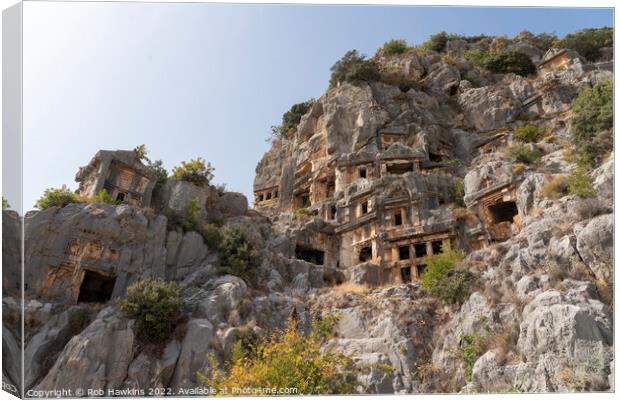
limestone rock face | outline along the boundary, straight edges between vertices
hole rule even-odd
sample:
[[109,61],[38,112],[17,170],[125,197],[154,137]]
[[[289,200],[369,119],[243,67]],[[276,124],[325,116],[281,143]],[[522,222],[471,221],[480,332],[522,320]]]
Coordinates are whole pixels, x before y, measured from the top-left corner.
[[166,217],[159,215],[148,214],[145,210],[127,205],[115,206],[104,204],[71,204],[61,209],[55,207],[42,211],[29,213],[25,219],[25,255],[29,261],[26,265],[25,278],[30,290],[47,298],[63,299],[74,302],[77,300],[84,270],[94,271],[103,276],[115,277],[112,298],[124,294],[126,287],[138,278],[147,276],[164,277],[165,271],[165,257]]
[[58,357],[49,372],[35,388],[39,390],[49,390],[62,387],[73,390],[80,388],[103,389],[120,389],[125,379],[128,367],[132,361],[133,357],[134,335],[131,322],[122,319],[112,308],[108,307],[100,312],[94,321],[82,332],[70,340]]
[[515,98],[510,88],[502,85],[494,87],[484,87],[471,89],[459,95],[458,100],[460,105],[463,109],[466,116],[466,121],[472,126],[481,131],[488,131],[503,127],[517,116],[520,111],[521,105],[520,101]]
[[207,355],[209,351],[209,343],[214,334],[214,328],[210,321],[206,319],[193,319],[188,322],[187,327],[187,332],[183,340],[174,375],[172,379],[171,386],[175,392],[182,388],[187,389],[193,388],[201,385],[196,375],[196,371],[204,374],[208,373],[209,364]]
[[577,240],[576,246],[582,259],[590,268],[598,279],[608,282],[612,279],[613,273],[613,231],[614,223],[613,214],[606,214],[594,218],[582,229],[576,232]]
[[206,205],[207,200],[210,196],[210,191],[208,186],[200,186],[190,182],[172,179],[168,179],[164,185],[155,193],[154,199],[154,207],[165,215],[184,215],[188,207],[192,201],[196,202],[198,206],[198,217],[199,221],[206,221],[207,217]]
[[168,343],[164,349],[161,358],[156,358],[145,352],[140,353],[130,364],[127,371],[127,377],[123,385],[124,388],[137,390],[141,389],[148,393],[148,389],[160,389],[164,394],[167,387],[168,389],[182,347],[178,341],[174,340]]

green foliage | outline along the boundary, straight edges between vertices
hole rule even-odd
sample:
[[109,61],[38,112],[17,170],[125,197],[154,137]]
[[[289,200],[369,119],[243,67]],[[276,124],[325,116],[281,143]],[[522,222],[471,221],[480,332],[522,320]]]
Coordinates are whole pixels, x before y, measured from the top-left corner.
[[205,160],[200,157],[187,162],[183,161],[180,166],[174,167],[172,173],[173,178],[188,181],[200,185],[205,184],[209,184],[213,176],[214,167],[212,167],[210,163],[205,164]]
[[205,224],[200,230],[200,234],[202,235],[205,242],[210,249],[218,249],[222,239],[221,228],[215,224]]
[[408,47],[406,40],[401,39],[399,40],[391,40],[387,42],[383,45],[383,53],[388,56],[390,55],[401,54],[407,51]]
[[609,27],[604,27],[602,28],[590,28],[579,31],[575,33],[569,34],[561,41],[561,46],[575,50],[589,61],[595,61],[599,59],[600,55],[600,49],[603,47],[613,47],[613,28]]
[[348,82],[353,83],[378,81],[381,77],[377,66],[375,62],[371,60],[367,60],[366,56],[358,54],[357,50],[350,50],[338,61],[331,67],[332,74],[330,80],[330,87],[336,86],[337,82]]
[[537,164],[542,156],[542,152],[535,146],[518,143],[509,146],[506,150],[505,154],[507,158],[515,162],[526,164]]
[[122,203],[121,201],[118,201],[112,198],[109,194],[105,188],[99,192],[95,195],[92,201],[96,203],[101,203],[113,205],[118,205]]
[[468,382],[472,380],[473,367],[477,359],[483,354],[486,349],[486,342],[483,337],[475,333],[472,333],[461,336],[461,343],[462,357],[465,364],[465,377]]
[[299,333],[296,322],[292,318],[283,333],[272,335],[260,341],[249,351],[244,351],[242,345],[236,345],[225,372],[220,368],[214,357],[210,357],[211,365],[210,377],[198,372],[199,379],[204,383],[214,388],[235,387],[256,389],[267,388],[297,388],[299,395],[334,394],[346,394],[357,393],[356,387],[359,384],[356,377],[358,372],[352,359],[344,354],[327,349],[323,349],[328,340],[333,337],[332,328],[327,335],[324,330],[318,329],[315,321],[311,334],[304,336]]
[[179,226],[186,232],[191,231],[199,231],[198,217],[200,210],[200,204],[198,198],[194,198],[189,201],[184,210],[184,214],[178,221]]
[[421,282],[423,287],[428,293],[449,303],[462,303],[469,294],[475,279],[474,275],[470,272],[464,269],[457,269],[456,266],[465,256],[463,251],[453,249],[448,245],[443,247],[441,253],[427,257],[426,262],[427,266],[421,277]]
[[546,183],[542,190],[543,196],[549,198],[559,198],[566,194],[568,190],[568,181],[567,176],[563,175],[556,175]]
[[485,51],[477,49],[473,49],[464,52],[464,58],[472,64],[480,67],[484,67],[490,58],[490,54]]
[[302,116],[308,112],[315,101],[313,98],[305,102],[294,104],[290,109],[290,110],[283,114],[282,119],[282,124],[278,126],[272,126],[271,128],[273,136],[285,136],[287,132],[291,129],[296,128],[300,121]]
[[133,149],[140,160],[146,163],[146,167],[152,174],[156,180],[156,188],[162,186],[166,181],[168,176],[168,172],[163,166],[163,160],[158,160],[152,161],[147,157],[148,151],[145,146],[146,145],[142,144]]
[[567,180],[568,182],[568,193],[582,198],[587,198],[596,196],[596,189],[594,188],[592,178],[587,172],[584,168],[577,168],[574,172],[569,175]]
[[413,78],[410,78],[405,76],[401,76],[399,79],[398,84],[399,90],[404,93],[408,92],[410,89],[419,90],[417,91],[422,90],[423,86],[421,82]]
[[452,202],[461,207],[465,207],[464,198],[465,194],[464,183],[463,179],[458,178],[454,183],[448,190],[449,196]]
[[420,46],[421,49],[426,50],[431,50],[437,52],[442,52],[446,47],[448,40],[448,34],[444,31],[433,35],[425,42]]
[[312,214],[312,212],[307,208],[299,208],[293,211],[293,220],[302,219],[304,219],[311,216]]
[[260,265],[261,261],[260,253],[249,239],[247,232],[240,227],[224,228],[219,248],[220,264],[220,271],[223,273],[238,276],[248,280],[253,271]]
[[147,150],[145,145],[143,144],[136,146],[133,150],[136,154],[140,160],[145,160],[149,159],[147,157],[148,150]]
[[72,192],[64,185],[60,188],[50,188],[45,190],[43,196],[36,202],[35,207],[39,208],[40,210],[44,210],[53,207],[59,207],[61,208],[69,204],[73,203],[77,203],[81,202],[79,198],[76,194]]
[[152,173],[156,180],[155,188],[162,186],[167,180],[168,176],[168,172],[163,166],[163,160],[157,160],[153,161],[147,160],[147,167]]
[[5,210],[10,209],[11,206],[10,205],[7,199],[3,196],[2,197],[2,210]]
[[589,160],[589,164],[596,164],[600,163],[605,155],[613,149],[613,89],[611,81],[609,81],[590,88],[582,90],[572,104],[573,117],[571,123],[571,141],[577,153]]
[[530,143],[539,141],[545,131],[545,127],[532,124],[527,124],[527,125],[516,128],[514,132],[514,135],[517,140],[524,143]]
[[530,40],[530,42],[544,52],[545,52],[552,47],[558,42],[558,38],[555,34],[543,33],[533,36]]
[[165,343],[172,333],[181,313],[184,303],[180,293],[180,290],[175,282],[166,282],[162,280],[150,278],[136,282],[128,287],[126,297],[119,302],[121,309],[128,317],[136,320],[135,326],[138,337],[146,343]]
[[491,54],[484,64],[485,68],[494,73],[514,73],[523,76],[527,76],[536,72],[536,67],[529,56],[523,53],[516,51],[502,51],[502,52]]

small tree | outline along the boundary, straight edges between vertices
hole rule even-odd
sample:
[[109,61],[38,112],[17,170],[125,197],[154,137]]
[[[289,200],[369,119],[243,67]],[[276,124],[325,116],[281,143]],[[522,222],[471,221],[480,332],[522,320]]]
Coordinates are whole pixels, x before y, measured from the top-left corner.
[[571,140],[576,152],[589,161],[590,165],[600,163],[605,155],[613,149],[613,92],[612,83],[609,81],[604,83],[595,85],[594,87],[582,90],[572,104],[573,116],[571,122]]
[[361,55],[355,50],[350,50],[338,61],[331,67],[332,74],[330,80],[330,86],[333,87],[339,82],[348,82],[353,83],[378,81],[381,77],[375,61],[367,60],[365,55]]
[[542,152],[535,146],[518,143],[509,146],[506,150],[505,154],[508,159],[518,163],[529,164],[537,164],[542,156]]
[[383,52],[386,56],[405,53],[408,49],[407,41],[402,39],[398,40],[394,40],[387,41],[383,46]]
[[36,202],[35,207],[39,208],[40,210],[44,210],[53,207],[58,207],[62,208],[69,204],[73,203],[77,203],[81,202],[78,196],[67,188],[65,184],[60,188],[50,188],[45,190],[43,196]]
[[135,326],[138,337],[146,343],[165,343],[172,333],[181,313],[184,303],[180,293],[180,290],[175,282],[166,282],[162,280],[148,278],[128,286],[126,298],[120,300],[121,309],[127,316],[136,320]]
[[301,120],[302,116],[308,112],[316,100],[310,98],[309,100],[301,103],[294,104],[290,109],[290,110],[283,114],[282,119],[282,124],[278,126],[272,126],[271,128],[273,136],[283,136],[291,129],[297,127]]
[[224,273],[239,276],[246,279],[250,278],[250,273],[259,266],[261,261],[260,257],[260,253],[249,239],[246,231],[239,227],[233,227],[224,229],[219,247],[220,263],[220,270]]
[[441,32],[433,35],[419,47],[424,50],[431,50],[437,52],[441,52],[445,50],[449,37],[445,31]]
[[503,51],[491,55],[484,65],[488,70],[494,73],[514,73],[523,76],[527,76],[536,72],[536,67],[529,56],[523,53],[515,51]]
[[271,388],[297,388],[298,394],[305,395],[330,394],[348,394],[357,393],[356,387],[359,383],[356,377],[358,372],[352,359],[342,353],[324,347],[333,334],[334,317],[329,317],[321,321],[314,322],[312,332],[308,335],[301,335],[294,320],[289,319],[287,328],[281,333],[277,333],[248,346],[239,341],[234,346],[230,360],[226,367],[227,372],[221,369],[214,357],[210,357],[211,367],[210,377],[198,372],[199,380],[214,388],[229,387],[237,387],[254,389]]
[[11,206],[10,205],[7,199],[3,196],[2,197],[2,210],[5,210],[10,209]]
[[187,162],[183,161],[180,166],[173,168],[172,174],[173,178],[188,181],[200,185],[208,185],[213,177],[214,167],[209,163],[205,164],[205,160],[200,157]]
[[464,197],[465,195],[464,183],[463,179],[458,178],[450,188],[449,187],[448,193],[452,202],[461,207],[465,207]]
[[443,300],[449,303],[462,303],[469,294],[475,281],[474,275],[466,269],[457,269],[456,266],[464,257],[464,252],[460,251],[454,250],[448,245],[442,247],[441,253],[427,257],[426,262],[427,266],[421,277],[421,282],[424,289],[430,294]]
[[101,203],[113,205],[118,205],[122,203],[121,201],[118,201],[112,198],[109,194],[105,188],[104,188],[94,196],[91,200],[96,203]]
[[597,192],[593,185],[592,179],[585,168],[579,167],[574,172],[569,175],[567,180],[568,184],[568,193],[579,197],[584,198],[595,197]]
[[155,187],[161,187],[167,180],[168,176],[168,172],[163,166],[163,160],[156,160],[152,162],[149,160],[147,163],[147,167],[151,172],[156,179],[156,183]]

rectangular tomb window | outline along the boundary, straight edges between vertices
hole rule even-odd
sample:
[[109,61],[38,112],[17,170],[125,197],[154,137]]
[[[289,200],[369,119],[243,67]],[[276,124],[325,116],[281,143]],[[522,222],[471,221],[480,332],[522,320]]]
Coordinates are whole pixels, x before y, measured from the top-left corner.
[[400,246],[399,249],[399,259],[401,260],[405,260],[409,259],[409,246],[407,245],[405,246]]
[[359,257],[359,261],[362,262],[366,262],[372,259],[372,250],[371,246],[367,246],[360,249]]
[[414,245],[416,257],[417,258],[423,257],[427,255],[427,252],[426,243],[418,243]]
[[272,196],[272,195],[270,192],[266,194],[266,200],[270,200]]
[[263,195],[261,194],[257,196],[257,200],[258,202],[262,202],[263,200]]
[[394,214],[394,225],[397,226],[401,226],[402,224],[402,213],[399,211]]
[[332,205],[330,209],[330,219],[332,219],[332,220],[336,219],[337,213],[337,207],[334,205]]
[[411,273],[411,266],[404,266],[406,267],[402,267],[400,271],[401,275],[402,283],[411,282],[412,278]]
[[116,276],[108,276],[92,271],[86,271],[80,287],[78,298],[78,302],[105,302],[111,299],[116,279]]
[[417,274],[418,278],[420,278],[424,272],[426,268],[426,266],[425,264],[421,264],[417,266]]
[[363,167],[359,169],[359,177],[362,178],[366,178],[367,176],[367,172],[366,168]]
[[431,243],[432,249],[433,254],[438,254],[441,252],[442,246],[443,244],[441,240],[436,240],[438,241],[434,241]]
[[388,164],[386,167],[386,171],[388,175],[400,175],[404,174],[413,170],[413,163],[396,163],[394,164]]
[[274,191],[273,197],[276,198],[278,198],[278,191],[276,191],[278,190]]
[[120,192],[118,192],[116,197],[116,201],[122,202],[125,201],[126,195],[126,193]]
[[366,201],[361,204],[361,214],[363,215],[368,213],[368,201]]

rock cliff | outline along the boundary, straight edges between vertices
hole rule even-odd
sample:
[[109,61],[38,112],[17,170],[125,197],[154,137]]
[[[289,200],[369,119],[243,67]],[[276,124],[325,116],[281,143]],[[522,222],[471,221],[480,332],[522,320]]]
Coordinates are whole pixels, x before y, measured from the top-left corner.
[[[492,46],[495,40],[450,40],[442,52],[409,51],[391,56],[380,50],[372,60],[385,72],[418,84],[406,86],[400,81],[340,82],[311,104],[295,128],[272,140],[271,147],[256,166],[254,210],[243,195],[172,178],[154,190],[150,207],[139,204],[75,204],[27,213],[25,217],[25,389],[173,390],[201,387],[195,372],[210,372],[210,354],[222,363],[229,358],[235,341],[251,333],[261,337],[283,327],[294,314],[301,331],[308,332],[315,317],[338,315],[334,336],[326,346],[352,357],[361,370],[358,379],[362,392],[386,393],[610,390],[613,374],[613,331],[611,286],[613,277],[613,153],[589,174],[597,193],[587,200],[565,192],[553,197],[544,190],[552,179],[574,172],[576,165],[563,154],[570,140],[571,104],[581,90],[613,78],[613,73],[579,62],[577,66],[520,76],[512,73],[493,73],[466,60],[467,51]],[[183,321],[158,352],[143,347],[136,338],[134,322],[122,313],[117,303],[132,283],[151,276],[178,282],[184,300]],[[221,254],[202,232],[180,228],[178,223],[195,201],[197,226],[242,227],[260,254],[260,265],[244,278],[221,273]],[[466,251],[461,265],[477,278],[464,301],[450,304],[430,295],[420,284],[429,258],[450,246]],[[19,231],[19,218],[4,210],[3,347],[10,352],[19,340],[19,242],[9,239]],[[539,160],[528,164],[508,156],[506,150],[517,143],[516,130],[529,124],[545,132],[526,146],[542,154]],[[539,63],[544,53],[521,35],[508,44]],[[18,385],[18,370],[3,361],[3,379]]]

